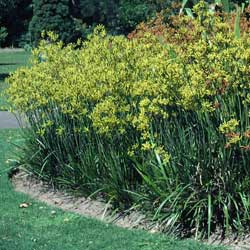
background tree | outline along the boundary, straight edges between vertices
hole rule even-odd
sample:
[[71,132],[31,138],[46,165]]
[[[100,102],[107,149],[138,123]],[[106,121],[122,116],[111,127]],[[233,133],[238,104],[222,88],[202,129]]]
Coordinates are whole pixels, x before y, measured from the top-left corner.
[[33,0],[33,16],[29,26],[29,30],[31,34],[31,39],[36,43],[40,38],[42,30],[49,31],[53,31],[58,34],[62,40],[67,43],[73,40],[74,34],[74,23],[72,18],[70,14],[70,7],[69,0]]
[[119,31],[122,33],[127,33],[131,31],[135,28],[137,24],[148,19],[152,18],[156,13],[164,8],[170,7],[172,1],[160,1],[154,0],[156,1],[150,0],[137,0],[133,1],[129,0],[120,0],[119,3],[117,10],[117,28],[121,30]]
[[72,16],[86,24],[85,28],[86,27],[93,26],[100,23],[106,26],[107,30],[111,33],[116,34],[126,34],[133,30],[137,24],[141,22],[154,16],[156,12],[161,10],[164,8],[170,7],[173,1],[169,0],[75,0],[70,2],[71,6],[70,8]]
[[9,45],[18,46],[20,40],[22,35],[26,33],[27,33],[28,27],[29,22],[32,16],[32,0],[0,0],[0,20],[1,26],[5,27],[7,30],[8,36],[6,37],[4,45]]

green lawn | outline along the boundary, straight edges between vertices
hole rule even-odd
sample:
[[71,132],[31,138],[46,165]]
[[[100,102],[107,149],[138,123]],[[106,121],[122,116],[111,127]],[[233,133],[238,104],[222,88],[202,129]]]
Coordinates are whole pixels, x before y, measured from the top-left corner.
[[[137,230],[127,230],[103,223],[93,219],[87,218],[71,213],[56,209],[34,200],[23,194],[14,191],[11,184],[8,179],[7,174],[10,167],[6,162],[8,158],[14,158],[13,153],[18,149],[12,144],[19,144],[23,142],[20,130],[0,130],[0,250],[9,250],[13,249],[18,250],[69,250],[153,250],[168,250],[225,249],[223,248],[216,248],[206,245],[202,245],[197,242],[189,240],[185,241],[180,241],[172,239],[160,234],[150,234],[146,232]],[[30,54],[24,52],[10,53],[4,53],[0,52],[0,76],[2,89],[6,87],[2,82],[9,72],[26,63]],[[25,202],[33,204],[27,208],[19,208],[19,205]],[[1,99],[0,103],[5,105],[5,100]],[[56,214],[51,214],[52,210],[56,210]]]
[[7,85],[4,81],[4,79],[8,76],[10,72],[12,72],[19,67],[27,64],[30,53],[23,51],[14,52],[8,51],[8,52],[1,50],[0,51],[0,110],[3,109],[7,109],[8,105],[6,101],[6,97],[2,94]]

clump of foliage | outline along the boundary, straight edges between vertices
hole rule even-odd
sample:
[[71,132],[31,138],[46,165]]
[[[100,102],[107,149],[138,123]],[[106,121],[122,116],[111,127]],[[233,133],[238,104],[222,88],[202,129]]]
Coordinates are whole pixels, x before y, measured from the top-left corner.
[[171,1],[151,0],[138,0],[134,1],[126,0],[107,0],[97,1],[82,0],[73,2],[71,5],[71,12],[77,25],[79,22],[83,24],[81,31],[78,28],[78,33],[81,37],[86,38],[86,34],[91,30],[98,24],[103,24],[109,34],[127,34],[133,30],[140,22],[148,20],[155,16],[158,11],[171,7],[175,2]]
[[133,1],[125,0],[121,0],[118,5],[117,7],[116,22],[116,28],[120,33],[124,33],[126,34],[134,29],[140,22],[151,19],[152,18],[156,15],[157,11],[159,11],[163,9],[171,7],[171,5],[170,1],[145,1],[139,0]]
[[31,21],[29,25],[29,30],[31,34],[31,40],[36,43],[40,40],[42,31],[52,31],[56,32],[60,35],[60,39],[67,43],[71,41],[73,37],[74,27],[73,21],[70,15],[69,0],[58,0],[54,1],[46,0],[34,0],[33,5],[33,16]]
[[240,36],[236,36],[230,20],[222,15],[210,12],[206,2],[202,1],[193,8],[195,18],[180,15],[172,19],[172,25],[139,29],[128,39],[122,36],[109,36],[100,25],[86,42],[66,46],[53,35],[49,34],[50,39],[41,41],[39,47],[33,51],[33,66],[29,68],[21,68],[9,78],[10,87],[8,93],[15,108],[27,115],[30,125],[27,135],[27,145],[20,163],[38,176],[48,180],[59,186],[68,187],[85,194],[98,193],[118,207],[127,208],[135,204],[143,210],[153,213],[153,218],[163,225],[164,229],[187,234],[191,233],[197,236],[208,235],[219,228],[225,234],[233,230],[238,232],[249,227],[250,217],[250,171],[249,167],[250,155],[250,84],[250,40],[248,31],[242,31]]
[[126,34],[131,31],[141,22],[149,19],[155,15],[157,11],[170,7],[173,1],[151,0],[138,0],[134,1],[126,0],[100,0],[102,1],[94,0],[81,0],[77,1],[72,1],[71,6],[71,11],[72,15],[75,19],[80,20],[85,23],[87,27],[91,26],[95,26],[98,24],[104,24],[109,33],[116,34]]

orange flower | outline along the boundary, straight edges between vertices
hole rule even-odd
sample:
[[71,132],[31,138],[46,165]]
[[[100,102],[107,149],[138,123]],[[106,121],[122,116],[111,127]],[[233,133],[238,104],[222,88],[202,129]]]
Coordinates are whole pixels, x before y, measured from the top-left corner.
[[227,133],[224,135],[228,138],[232,138],[241,136],[240,135],[240,133],[230,132],[232,133]]
[[246,145],[248,146],[240,146],[241,149],[248,151],[250,150],[250,145]]
[[213,104],[213,106],[216,110],[217,109],[222,105],[217,101]]
[[250,138],[250,130],[248,130],[244,132],[244,137],[249,138]]

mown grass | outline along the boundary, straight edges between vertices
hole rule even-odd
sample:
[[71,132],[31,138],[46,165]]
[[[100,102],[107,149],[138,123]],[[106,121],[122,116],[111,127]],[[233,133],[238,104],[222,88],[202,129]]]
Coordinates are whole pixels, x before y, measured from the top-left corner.
[[[111,250],[160,250],[203,249],[223,249],[222,247],[217,248],[201,244],[191,240],[181,241],[172,239],[160,234],[150,234],[146,232],[137,230],[127,230],[97,221],[98,220],[83,217],[75,214],[62,211],[62,210],[53,208],[30,198],[24,194],[15,192],[7,177],[9,166],[5,161],[13,157],[13,153],[17,152],[17,148],[12,144],[19,144],[23,141],[20,130],[0,130],[0,221],[0,250],[8,250],[12,249],[21,250],[33,249],[52,250],[70,249],[75,250],[81,249],[88,250],[98,250],[102,249]],[[24,202],[33,204],[27,208],[19,208],[19,205]],[[54,209],[56,213],[51,213]]]
[[12,72],[19,67],[27,64],[30,54],[29,52],[21,51],[6,51],[0,50],[0,110],[5,109],[7,109],[9,106],[7,102],[6,97],[3,93],[3,92],[7,85],[4,80],[7,76],[8,77],[10,72]]

